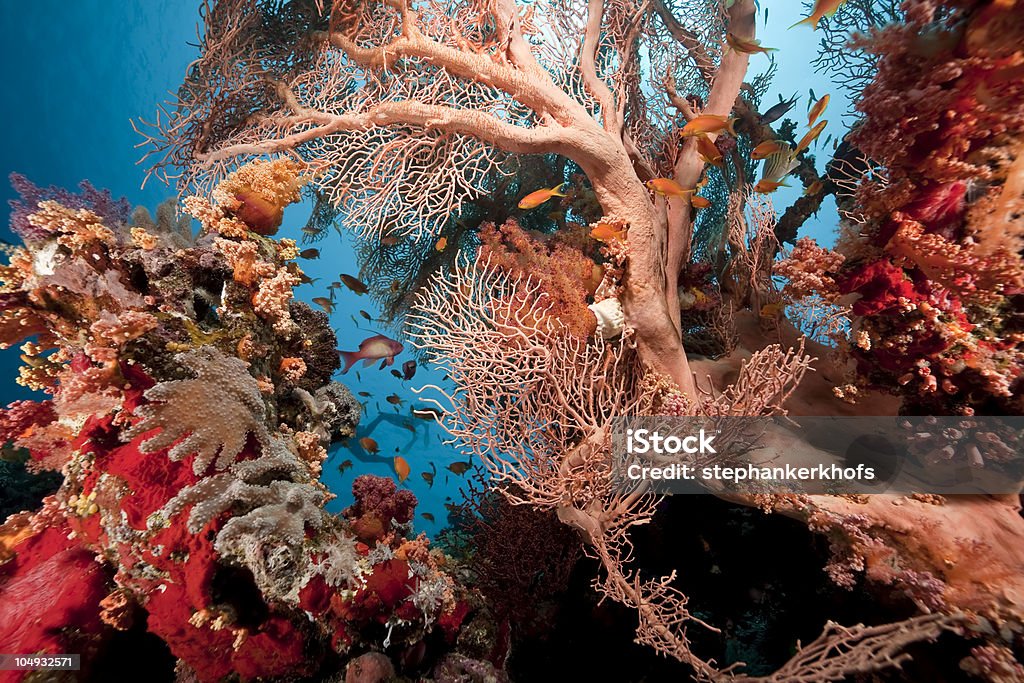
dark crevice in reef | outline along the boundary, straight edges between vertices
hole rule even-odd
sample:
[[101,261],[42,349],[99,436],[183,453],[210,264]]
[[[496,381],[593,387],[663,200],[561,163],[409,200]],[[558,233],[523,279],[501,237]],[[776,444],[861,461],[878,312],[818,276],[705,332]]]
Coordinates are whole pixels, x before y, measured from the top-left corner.
[[92,662],[85,681],[107,682],[144,680],[148,683],[170,683],[175,680],[175,669],[176,659],[162,639],[147,631],[145,616],[143,610],[138,610],[131,628],[125,631],[111,631],[111,635]]
[[9,515],[24,511],[39,509],[43,497],[55,493],[64,479],[59,472],[46,471],[35,475],[27,471],[24,463],[28,459],[13,452],[10,459],[0,457],[0,520],[6,519]]
[[[645,579],[679,570],[675,585],[689,595],[691,613],[723,631],[715,635],[694,624],[688,630],[695,653],[724,665],[743,660],[748,675],[767,675],[793,656],[798,639],[806,645],[817,637],[828,619],[846,625],[879,624],[912,616],[916,610],[907,600],[874,594],[862,585],[849,592],[833,584],[822,568],[828,560],[828,542],[796,521],[726,502],[710,496],[682,495],[666,498],[653,522],[632,534]],[[602,605],[590,585],[596,567],[590,560],[578,563],[567,590],[545,633],[517,631],[508,669],[514,681],[558,680],[683,681],[691,679],[690,668],[633,642],[636,612],[606,600]],[[947,635],[937,643],[918,645],[907,650],[915,658],[902,667],[876,674],[872,681],[903,682],[927,680],[942,683],[968,680],[956,663],[968,654],[969,644]]]

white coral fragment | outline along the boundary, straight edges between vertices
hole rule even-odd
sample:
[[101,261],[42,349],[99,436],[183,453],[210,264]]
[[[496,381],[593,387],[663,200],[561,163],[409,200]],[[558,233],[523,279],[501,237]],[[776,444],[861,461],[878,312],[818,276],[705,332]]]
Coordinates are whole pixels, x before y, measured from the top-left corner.
[[620,335],[623,331],[625,319],[623,309],[618,299],[614,298],[609,298],[588,306],[597,319],[597,332],[603,339],[611,339]]

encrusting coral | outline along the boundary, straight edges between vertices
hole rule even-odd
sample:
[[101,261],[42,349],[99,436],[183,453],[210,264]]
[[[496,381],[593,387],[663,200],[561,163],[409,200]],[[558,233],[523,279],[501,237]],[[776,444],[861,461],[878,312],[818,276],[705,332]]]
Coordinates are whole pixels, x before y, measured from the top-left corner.
[[[302,280],[293,242],[262,237],[275,229],[284,205],[296,199],[302,180],[296,163],[277,160],[241,168],[215,194],[216,204],[195,197],[186,202],[204,221],[203,233],[185,236],[177,220],[128,222],[128,209],[87,187],[85,197],[62,206],[60,192],[27,189],[17,228],[27,240],[1,271],[0,338],[5,347],[34,336],[24,347],[23,381],[51,395],[47,401],[17,401],[0,413],[0,438],[28,451],[31,468],[60,470],[65,480],[37,511],[11,516],[0,530],[0,641],[24,653],[81,652],[85,665],[113,631],[144,627],[164,641],[179,662],[178,669],[206,682],[232,677],[247,680],[309,674],[367,649],[404,647],[436,636],[450,646],[470,609],[466,591],[444,572],[445,559],[422,539],[406,539],[416,499],[406,491],[380,495],[376,510],[388,499],[402,503],[368,531],[368,514],[353,512],[349,519],[324,512],[331,496],[318,480],[327,444],[352,433],[359,418],[358,405],[346,388],[329,381],[339,364],[328,319],[292,299],[292,288]],[[23,628],[15,613],[37,615],[32,628]],[[372,476],[359,486],[381,489]]]

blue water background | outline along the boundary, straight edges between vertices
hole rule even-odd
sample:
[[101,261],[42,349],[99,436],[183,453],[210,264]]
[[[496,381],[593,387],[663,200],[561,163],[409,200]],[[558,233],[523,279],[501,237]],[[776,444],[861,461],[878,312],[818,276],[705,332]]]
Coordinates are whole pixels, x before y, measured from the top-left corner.
[[[143,152],[135,147],[141,140],[129,124],[134,118],[152,119],[158,103],[167,100],[182,80],[186,67],[196,57],[197,3],[190,0],[145,0],[133,3],[108,0],[40,1],[29,3],[4,2],[0,8],[0,53],[7,70],[4,107],[0,108],[0,129],[6,132],[0,151],[0,193],[5,211],[14,194],[5,179],[12,170],[22,173],[36,184],[74,188],[83,179],[152,210],[176,190],[151,179],[143,189],[144,167],[135,164]],[[370,436],[380,444],[380,454],[367,454],[355,440],[333,449],[322,479],[338,497],[328,508],[338,512],[351,501],[350,488],[352,477],[363,472],[394,477],[393,457],[400,452],[413,467],[407,485],[421,500],[418,512],[433,514],[436,524],[418,517],[416,527],[433,535],[445,523],[445,500],[455,496],[462,481],[445,467],[466,457],[441,443],[443,432],[433,424],[410,417],[410,408],[417,400],[410,388],[441,380],[440,374],[421,367],[412,382],[402,382],[375,365],[337,377],[355,392],[369,392],[373,397],[362,399],[366,410],[357,437]],[[850,106],[823,76],[814,73],[807,64],[815,57],[817,38],[808,28],[785,29],[801,17],[800,3],[773,3],[767,27],[759,14],[762,44],[778,48],[779,71],[764,106],[797,92],[803,97],[790,116],[805,122],[809,87],[819,95],[832,92],[829,132],[838,137],[839,114]],[[357,274],[351,235],[341,239],[333,234],[316,245],[324,253],[318,261],[302,261],[302,267],[320,282],[299,288],[297,295],[307,301],[325,294],[324,287],[340,273]],[[355,350],[362,339],[384,330],[360,318],[359,309],[378,315],[369,299],[341,289],[332,319],[342,349]],[[18,351],[13,349],[0,353],[0,399],[5,403],[32,395],[17,383]],[[817,217],[803,231],[829,244],[839,220],[830,197]],[[306,204],[288,208],[280,236],[298,238],[310,210]],[[773,198],[779,210],[791,204],[802,188],[782,188]],[[767,56],[752,56],[750,77],[767,67]],[[420,475],[433,463],[438,474],[431,489]],[[407,403],[397,408],[384,399],[395,392]],[[349,459],[355,466],[342,475],[337,465]],[[0,236],[15,243],[4,219]],[[395,368],[413,357],[407,352],[396,359]],[[819,171],[828,155],[820,153]]]

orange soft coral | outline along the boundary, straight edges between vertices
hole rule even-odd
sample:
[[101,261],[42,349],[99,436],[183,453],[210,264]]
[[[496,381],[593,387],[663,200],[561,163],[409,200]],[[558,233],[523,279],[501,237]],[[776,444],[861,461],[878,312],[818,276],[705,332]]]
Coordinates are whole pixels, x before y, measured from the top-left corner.
[[498,227],[491,223],[484,224],[480,231],[481,246],[479,256],[480,260],[488,260],[496,268],[514,277],[530,278],[540,283],[541,290],[550,302],[549,314],[565,327],[567,333],[575,337],[584,338],[594,333],[596,326],[595,316],[588,308],[588,298],[600,280],[600,268],[580,250],[545,235],[532,236],[513,219]]

